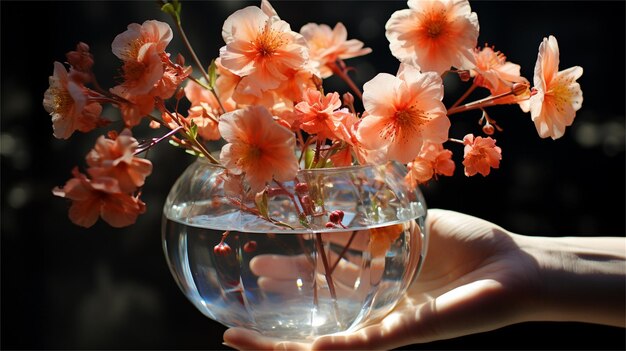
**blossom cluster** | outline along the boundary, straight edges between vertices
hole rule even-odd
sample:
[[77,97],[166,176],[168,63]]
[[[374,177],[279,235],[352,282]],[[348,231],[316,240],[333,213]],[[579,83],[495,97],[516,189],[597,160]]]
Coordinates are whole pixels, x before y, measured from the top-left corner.
[[[171,15],[194,61],[196,76],[181,54],[174,56],[166,50],[174,34],[169,24],[153,20],[128,25],[128,29],[115,37],[110,48],[121,61],[119,85],[109,89],[101,88],[92,69],[94,59],[87,44],[81,42],[67,56],[67,66],[57,61],[42,103],[52,117],[53,135],[61,139],[113,124],[117,129],[100,137],[86,158],[86,174],[74,168],[73,177],[62,187],[55,187],[53,194],[72,200],[69,217],[75,223],[88,228],[100,217],[114,227],[131,225],[146,208],[140,197],[143,184],[153,169],[144,152],[164,140],[224,167],[224,180],[240,182],[242,192],[252,197],[268,190],[268,183],[293,180],[300,169],[372,164],[394,161],[407,165],[406,181],[414,187],[442,176],[453,176],[456,166],[452,156],[455,143],[462,145],[464,175],[488,175],[502,161],[502,151],[492,136],[501,129],[485,109],[497,105],[518,105],[521,110],[529,113],[540,137],[561,138],[582,105],[582,92],[577,81],[583,70],[578,66],[560,70],[558,41],[551,35],[540,43],[532,83],[521,75],[519,65],[508,61],[505,55],[490,46],[478,46],[479,23],[467,0],[408,0],[406,8],[393,13],[384,27],[390,51],[399,60],[396,73],[379,73],[360,88],[351,80],[346,60],[372,52],[361,40],[349,39],[346,26],[308,23],[295,32],[267,1],[235,11],[225,20],[222,29],[223,44],[210,66],[199,61],[186,37],[180,18],[181,4],[177,1],[163,3],[162,10]],[[452,114],[481,109],[482,135],[449,136]],[[445,106],[443,76],[449,74],[470,85],[467,91],[452,106]],[[144,122],[159,130],[160,136],[139,141],[132,136],[132,129]],[[351,92],[324,91],[324,80],[334,75],[344,80]],[[118,108],[120,119],[102,115],[104,103]],[[476,101],[464,102],[474,89],[484,89],[486,97]],[[208,149],[209,141],[217,141],[222,146],[217,154]],[[363,111],[356,111],[355,99],[362,101]]]

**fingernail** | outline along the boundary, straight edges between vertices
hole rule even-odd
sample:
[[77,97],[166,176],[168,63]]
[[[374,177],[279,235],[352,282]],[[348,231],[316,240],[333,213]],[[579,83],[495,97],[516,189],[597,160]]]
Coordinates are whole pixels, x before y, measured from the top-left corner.
[[224,341],[223,343],[222,341],[222,345],[235,349],[236,348],[232,345]]

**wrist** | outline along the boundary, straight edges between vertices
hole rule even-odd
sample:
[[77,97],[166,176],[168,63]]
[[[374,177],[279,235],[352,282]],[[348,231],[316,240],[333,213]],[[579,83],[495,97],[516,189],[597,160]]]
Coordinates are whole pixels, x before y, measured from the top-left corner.
[[535,277],[535,286],[529,290],[525,300],[527,320],[540,321],[571,321],[604,324],[625,327],[626,265],[626,238],[610,237],[562,237],[556,238],[515,236],[521,249],[533,258],[536,264]]

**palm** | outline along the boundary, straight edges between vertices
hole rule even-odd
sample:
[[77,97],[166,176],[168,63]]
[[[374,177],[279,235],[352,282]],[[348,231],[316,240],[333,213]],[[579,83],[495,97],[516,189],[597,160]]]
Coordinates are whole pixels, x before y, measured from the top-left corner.
[[526,273],[533,264],[532,259],[518,248],[511,235],[498,226],[473,217],[450,211],[430,210],[429,215],[430,240],[424,265],[417,279],[395,309],[382,320],[355,333],[321,337],[311,345],[261,338],[253,332],[239,329],[231,329],[225,335],[225,340],[243,348],[260,349],[269,349],[277,347],[298,348],[327,348],[331,349],[350,348],[362,349],[369,348],[391,348],[416,343],[450,338],[497,328],[516,320],[516,310],[517,292],[534,285]]

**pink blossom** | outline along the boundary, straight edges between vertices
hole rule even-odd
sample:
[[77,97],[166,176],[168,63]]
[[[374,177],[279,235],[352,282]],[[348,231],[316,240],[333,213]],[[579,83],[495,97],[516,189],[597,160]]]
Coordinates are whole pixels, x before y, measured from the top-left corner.
[[550,137],[554,139],[560,138],[565,133],[565,128],[573,123],[576,113],[582,106],[583,97],[580,85],[576,81],[583,73],[582,67],[576,66],[559,71],[559,49],[557,40],[553,35],[548,38],[544,38],[539,48],[539,52],[534,71],[534,86],[537,92],[521,107],[525,111],[530,110],[531,117],[541,138]]
[[119,103],[119,108],[126,127],[132,127],[137,125],[141,122],[141,118],[152,112],[155,105],[155,100],[153,96],[148,94],[140,95],[136,95],[132,94],[122,86],[120,85],[110,89],[110,92],[121,97],[127,101]]
[[299,125],[301,129],[310,134],[317,134],[321,140],[327,139],[336,140],[336,139],[345,140],[349,138],[349,133],[343,120],[350,118],[350,114],[347,109],[340,109],[341,105],[339,94],[337,92],[329,93],[324,96],[318,90],[312,89],[308,89],[304,95],[303,100],[294,107],[299,118]]
[[198,128],[198,133],[204,140],[219,140],[221,136],[218,129],[218,119],[209,105],[205,103],[200,103],[200,105],[194,106],[189,109],[189,113],[186,119],[190,122],[193,122]]
[[94,63],[93,55],[89,51],[89,46],[83,42],[79,42],[76,47],[76,51],[71,51],[66,54],[67,59],[70,66],[70,75],[71,79],[84,84],[90,82],[92,79],[92,72],[91,70]]
[[308,89],[316,89],[317,87],[315,83],[316,77],[309,63],[302,68],[297,70],[288,70],[285,72],[287,79],[281,82],[281,84],[274,91],[277,96],[276,101],[286,101],[297,102],[302,100],[305,93]]
[[112,44],[112,52],[125,63],[122,68],[124,81],[122,84],[129,94],[134,95],[144,95],[149,93],[164,75],[165,69],[162,56],[165,52],[166,47],[172,38],[172,31],[168,24],[154,20],[149,20],[140,25],[136,23],[128,24],[128,29],[124,32],[116,36]]
[[113,140],[101,136],[98,138],[94,147],[88,154],[86,158],[87,163],[90,167],[88,170],[89,175],[93,178],[111,177],[117,180],[121,191],[129,193],[144,185],[145,178],[152,172],[152,164],[149,160],[135,156],[134,154],[139,144],[135,138],[130,134],[130,130],[126,129]]
[[185,79],[189,76],[191,72],[191,66],[183,67],[178,65],[174,65],[171,62],[165,66],[165,70],[160,80],[158,80],[151,92],[151,95],[159,97],[163,99],[168,99],[172,97],[175,92]]
[[75,168],[73,172],[74,177],[68,181],[62,188],[56,186],[53,190],[54,195],[72,200],[72,204],[69,210],[69,217],[71,221],[77,225],[85,227],[91,227],[100,217],[111,226],[116,227],[123,227],[135,223],[137,216],[145,212],[145,205],[140,199],[129,194],[122,192],[116,179],[107,177],[98,178],[94,180],[89,179]]
[[352,149],[349,145],[345,145],[342,149],[330,156],[330,160],[332,161],[333,166],[338,167],[342,167],[351,166],[353,157],[352,156]]
[[445,107],[442,102],[443,92],[442,81],[438,74],[431,72],[423,73],[411,66],[401,65],[396,77],[385,73],[380,73],[364,85],[363,102],[367,114],[361,120],[358,126],[356,136],[363,148],[370,150],[386,148],[384,159],[406,163],[411,161],[419,154],[423,141],[431,141],[437,143],[442,143],[447,140],[450,121],[447,116]]
[[415,0],[408,0],[408,8],[394,12],[386,24],[386,36],[389,41],[392,54],[402,62],[419,68],[423,71],[434,71],[440,75],[452,66],[461,69],[470,69],[472,55],[471,50],[476,46],[479,30],[479,26],[476,13],[472,12],[468,0],[431,0],[427,1]]
[[274,178],[279,181],[293,180],[298,170],[298,161],[295,155],[295,137],[291,131],[275,122],[268,110],[262,106],[251,106],[246,108],[227,113],[221,116],[218,127],[221,135],[228,143],[222,149],[220,156],[220,162],[234,174],[243,174],[254,192],[260,191],[264,186]]
[[489,89],[492,95],[496,95],[506,90],[510,90],[513,83],[520,82],[527,82],[527,80],[520,75],[520,66],[506,60],[506,56],[500,52],[495,50],[491,47],[486,46],[481,49],[473,49],[475,66],[472,70],[474,77],[474,83],[479,86]]
[[84,132],[90,131],[104,123],[100,118],[102,107],[98,102],[90,102],[86,92],[86,88],[80,84],[70,79],[67,71],[63,65],[59,62],[54,62],[54,68],[53,75],[49,77],[49,87],[44,94],[43,106],[52,117],[53,129],[53,133],[56,138],[67,139],[77,130]]
[[300,32],[306,40],[310,51],[310,60],[314,61],[320,72],[320,78],[326,78],[331,76],[333,72],[329,66],[333,64],[339,59],[343,60],[360,56],[367,54],[371,52],[371,48],[363,48],[363,42],[355,39],[347,40],[347,30],[343,24],[339,21],[332,30],[328,25],[324,24],[308,23],[301,28]]
[[463,140],[464,146],[464,158],[463,165],[466,167],[464,172],[466,176],[472,176],[478,173],[486,177],[490,172],[491,168],[497,169],[502,158],[501,153],[501,148],[495,145],[496,141],[490,137],[486,137],[484,138],[479,136],[475,137],[471,134],[467,134]]
[[221,64],[227,69],[242,78],[240,85],[246,89],[241,93],[259,96],[265,91],[277,88],[281,82],[288,79],[287,73],[289,69],[298,70],[304,66],[308,59],[308,51],[304,37],[296,32],[292,31],[288,23],[279,18],[268,3],[264,2],[266,6],[262,9],[254,6],[250,6],[235,12],[227,18],[223,25],[222,34],[226,45],[220,49]]
[[408,173],[406,177],[412,187],[422,184],[439,175],[452,176],[455,168],[454,162],[451,158],[453,153],[450,150],[444,149],[442,144],[438,144],[430,142],[423,143],[422,149],[417,157],[412,161],[407,164]]

